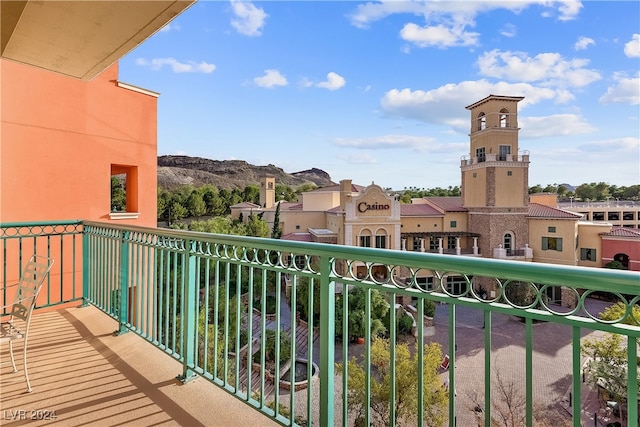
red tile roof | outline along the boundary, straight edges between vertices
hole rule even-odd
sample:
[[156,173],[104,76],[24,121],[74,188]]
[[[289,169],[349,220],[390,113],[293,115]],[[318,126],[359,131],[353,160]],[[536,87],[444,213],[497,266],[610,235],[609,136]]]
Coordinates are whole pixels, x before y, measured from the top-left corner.
[[260,208],[260,206],[256,204],[248,202],[242,202],[231,206],[231,208],[249,208],[256,209]]
[[533,218],[541,218],[564,219],[580,219],[583,215],[571,212],[561,209],[550,207],[542,204],[536,203],[530,203],[528,211],[528,217]]
[[640,239],[640,230],[633,229],[622,227],[615,227],[617,228],[612,228],[610,232],[602,233],[598,234],[601,236],[624,237],[636,238]]
[[400,204],[401,212],[401,216],[442,216],[443,214],[439,211],[430,205],[426,204]]
[[312,236],[310,233],[306,232],[295,232],[293,233],[289,233],[282,236],[281,235],[281,240],[298,241],[308,242],[312,242]]
[[[323,187],[313,190],[315,192],[321,192],[340,191],[340,184],[336,184],[329,186]],[[351,192],[355,192],[358,193],[362,192],[365,188],[364,186],[353,184],[351,184]]]
[[293,202],[283,202],[279,205],[281,205],[281,210],[302,210],[303,205],[301,203]]
[[426,200],[447,212],[465,212],[468,210],[462,206],[462,197],[425,197]]

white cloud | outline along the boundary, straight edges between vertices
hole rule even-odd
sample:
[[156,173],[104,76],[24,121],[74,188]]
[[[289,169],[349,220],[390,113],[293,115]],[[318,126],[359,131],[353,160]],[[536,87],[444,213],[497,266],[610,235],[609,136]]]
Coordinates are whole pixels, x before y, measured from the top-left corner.
[[627,137],[623,138],[618,138],[606,140],[595,141],[577,146],[578,150],[586,152],[600,152],[608,154],[614,152],[628,152],[637,154],[640,147],[640,138],[636,137]]
[[561,15],[557,18],[562,21],[567,21],[575,19],[578,14],[580,10],[583,6],[580,0],[566,0],[557,2],[561,5],[557,8]]
[[216,69],[216,65],[202,61],[198,63],[194,61],[180,62],[173,58],[154,58],[150,60],[143,58],[136,58],[136,65],[141,66],[148,66],[153,70],[160,70],[164,65],[168,66],[176,73],[202,73],[207,74],[211,73]]
[[365,152],[358,152],[357,154],[347,155],[340,155],[339,158],[343,161],[349,164],[361,164],[370,165],[378,163],[377,159],[369,153]]
[[478,43],[479,33],[464,31],[463,26],[448,27],[441,24],[433,26],[427,26],[421,27],[413,23],[408,23],[400,32],[400,36],[405,40],[414,44],[419,47],[429,47],[434,46],[439,47],[462,46],[476,46]]
[[167,32],[173,30],[179,30],[182,28],[177,24],[175,24],[170,22],[160,29],[161,32]]
[[317,87],[324,88],[333,91],[341,88],[345,86],[346,81],[343,77],[338,74],[334,72],[329,72],[327,75],[327,80],[323,82],[320,82],[316,84]]
[[299,83],[300,87],[305,88],[311,87],[314,85],[313,81],[312,81],[306,77],[302,77],[304,78],[301,78]]
[[385,115],[417,120],[422,122],[449,126],[462,133],[468,133],[470,124],[469,117],[461,107],[468,105],[491,94],[503,94],[513,96],[525,96],[524,100],[519,103],[520,110],[530,105],[538,103],[544,100],[552,100],[556,102],[564,102],[574,99],[572,95],[566,91],[543,87],[539,87],[526,83],[511,83],[503,82],[493,83],[486,80],[466,81],[455,84],[449,84],[427,91],[406,89],[394,89],[387,91],[381,100],[381,109]]
[[268,16],[263,9],[256,7],[253,3],[241,1],[232,0],[231,5],[236,18],[231,20],[231,25],[241,34],[248,36],[260,36],[262,33],[262,29],[265,25],[265,21]]
[[505,37],[512,37],[516,36],[517,32],[515,25],[507,23],[503,27],[500,31],[500,34]]
[[615,85],[608,88],[606,93],[599,100],[602,104],[623,103],[632,105],[636,105],[640,104],[640,72],[634,77],[629,78],[622,74],[614,74]]
[[285,76],[281,74],[278,70],[270,69],[266,69],[264,76],[254,78],[254,83],[258,86],[262,87],[271,88],[277,86],[287,86],[288,82]]
[[589,45],[595,45],[595,41],[591,38],[581,36],[575,44],[574,47],[575,50],[583,50],[587,49]]
[[518,123],[522,129],[520,135],[523,139],[530,138],[546,138],[554,136],[568,136],[591,133],[598,130],[578,115],[574,114],[557,114],[543,117],[527,117],[519,116]]
[[625,44],[624,52],[626,56],[632,58],[636,58],[640,57],[640,34],[634,34],[631,40]]
[[586,59],[564,59],[559,53],[541,53],[532,58],[523,52],[500,51],[496,49],[485,53],[480,56],[477,63],[481,75],[508,80],[514,80],[528,82],[540,82],[546,85],[559,86],[582,87],[600,79],[600,74],[596,71],[585,68],[590,62]]
[[422,152],[431,151],[440,151],[434,138],[422,136],[402,135],[386,135],[382,136],[365,138],[336,138],[332,141],[337,145],[343,147],[347,147],[359,149],[410,149]]
[[[475,17],[479,14],[501,9],[517,13],[531,6],[535,5],[545,8],[544,16],[552,17],[555,13],[545,13],[550,11],[557,12],[558,20],[565,21],[575,19],[582,7],[581,1],[574,0],[549,1],[545,0],[495,1],[404,1],[385,0],[378,2],[370,2],[358,5],[352,14],[348,16],[352,25],[361,28],[367,28],[371,23],[396,14],[404,14],[423,17],[424,22],[419,24],[411,22],[405,24],[400,34],[403,39],[411,42],[421,47],[473,46],[478,44],[479,34],[466,30],[475,25]],[[508,37],[515,35],[515,27],[508,25],[501,30],[502,35]]]

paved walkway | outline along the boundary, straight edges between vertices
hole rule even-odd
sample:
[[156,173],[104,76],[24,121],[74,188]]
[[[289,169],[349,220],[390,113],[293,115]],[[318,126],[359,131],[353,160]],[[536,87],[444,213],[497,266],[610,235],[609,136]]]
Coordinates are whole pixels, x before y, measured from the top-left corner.
[[[572,413],[569,403],[572,386],[572,326],[542,322],[533,325],[534,405],[536,416],[548,426],[570,426]],[[482,311],[459,306],[456,311],[456,425],[461,426],[477,426],[477,413],[473,410],[477,402],[484,402],[484,330]],[[509,384],[514,384],[524,400],[524,387],[519,385],[525,383],[525,324],[515,317],[495,313],[492,317],[492,346],[491,350],[493,378],[498,374]],[[611,413],[601,408],[597,393],[585,382],[581,389],[582,426],[606,427],[610,423],[618,421]],[[448,305],[437,305],[434,318],[435,334],[424,338],[426,342],[439,342],[445,354],[449,350],[448,317]],[[314,402],[320,397],[317,380],[310,390],[303,390],[296,393],[296,414],[306,418],[306,404],[308,393],[312,393]],[[609,304],[595,300],[588,300],[588,308],[593,315],[600,312]],[[349,344],[348,357],[358,357],[364,349],[365,345]],[[305,334],[299,341],[298,350],[306,355],[306,328],[297,327],[297,332]],[[337,376],[334,384],[336,396],[341,396],[342,378]],[[342,361],[342,343],[336,342],[335,354],[337,362]],[[600,336],[602,332],[583,330],[582,339]],[[341,399],[336,398],[336,422],[341,422]],[[502,401],[495,386],[492,390],[493,402]],[[316,407],[312,418],[318,423],[318,415]],[[314,347],[318,348],[319,340],[314,335]],[[445,371],[441,376],[444,382],[448,375]],[[314,350],[313,359],[317,359],[319,352]]]
[[[571,420],[572,411],[568,404],[572,386],[572,327],[564,325],[542,322],[533,325],[534,408],[544,421],[558,420],[556,426]],[[456,362],[456,414],[458,425],[468,426],[475,425],[476,413],[472,412],[476,401],[484,402],[484,340],[483,315],[481,311],[459,306],[456,310],[456,339],[457,343]],[[492,318],[492,358],[493,379],[498,372],[506,383],[525,384],[525,324],[513,316],[494,314]],[[598,427],[618,420],[601,410],[597,393],[586,382],[581,389],[582,421],[584,426],[594,426],[593,413],[598,415]],[[448,306],[438,304],[435,317],[436,335],[426,340],[440,342],[444,353],[448,352]],[[596,300],[588,300],[588,309],[593,315],[600,312],[609,304]],[[582,339],[600,336],[602,332],[583,330]],[[500,401],[496,389],[492,388],[493,401]],[[521,391],[524,397],[524,386]]]

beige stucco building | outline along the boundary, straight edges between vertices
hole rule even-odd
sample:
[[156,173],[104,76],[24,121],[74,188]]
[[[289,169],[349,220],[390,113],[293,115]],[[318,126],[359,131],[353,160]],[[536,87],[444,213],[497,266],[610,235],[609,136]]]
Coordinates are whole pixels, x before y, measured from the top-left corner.
[[[242,204],[234,206],[234,215],[245,209],[264,211],[263,218],[273,225],[277,204],[284,239],[329,243],[353,246],[505,259],[602,268],[602,234],[611,231],[612,224],[586,221],[583,214],[558,207],[556,196],[540,194],[530,200],[528,179],[530,160],[529,152],[519,150],[517,106],[522,97],[491,95],[466,107],[470,112],[470,152],[462,158],[460,166],[462,187],[461,197],[428,197],[412,200],[411,204],[401,204],[394,196],[373,183],[366,187],[355,185],[349,180],[302,194],[298,203],[276,202],[273,177],[264,177],[261,183],[261,206]],[[364,269],[358,273],[371,274],[375,269],[368,272]]]

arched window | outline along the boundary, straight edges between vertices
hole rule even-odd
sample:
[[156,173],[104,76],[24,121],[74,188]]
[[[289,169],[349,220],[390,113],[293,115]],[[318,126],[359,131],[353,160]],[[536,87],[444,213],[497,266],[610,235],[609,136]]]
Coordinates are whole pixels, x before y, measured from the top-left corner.
[[624,253],[618,253],[612,258],[616,261],[619,261],[625,269],[629,269],[629,255],[628,255]]
[[507,109],[503,109],[501,110],[500,111],[499,122],[500,128],[508,128],[510,124],[509,123],[509,112]]
[[509,256],[513,250],[514,246],[514,238],[512,232],[508,232],[504,234],[503,239],[503,247],[506,251]]
[[359,237],[359,246],[362,247],[371,247],[371,231],[369,230],[362,230]]
[[376,231],[375,242],[375,248],[380,248],[385,249],[387,248],[386,243],[386,231],[383,229]]
[[484,130],[486,127],[486,116],[482,111],[478,116],[478,121],[477,130]]

